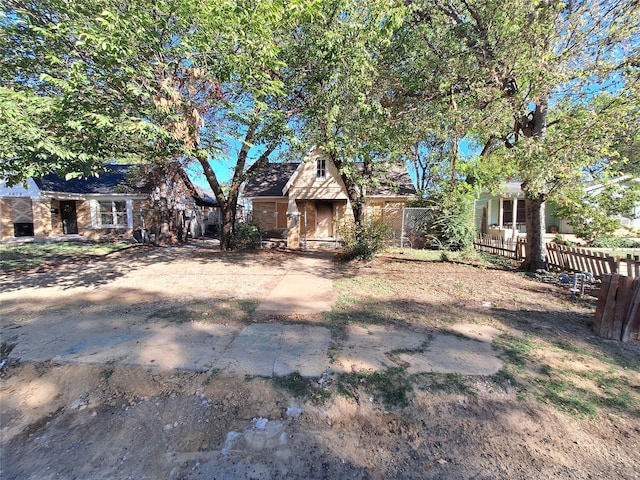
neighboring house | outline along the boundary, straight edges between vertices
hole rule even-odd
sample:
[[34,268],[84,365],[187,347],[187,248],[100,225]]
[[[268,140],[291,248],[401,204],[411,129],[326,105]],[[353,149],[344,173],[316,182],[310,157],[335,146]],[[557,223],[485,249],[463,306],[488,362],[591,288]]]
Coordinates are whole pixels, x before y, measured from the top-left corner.
[[[245,183],[242,196],[251,202],[252,220],[273,237],[286,238],[288,248],[299,248],[312,242],[323,242],[336,241],[338,234],[336,227],[352,214],[351,207],[346,188],[335,165],[316,148],[300,163],[269,163]],[[401,208],[417,193],[405,167],[392,167],[387,171],[377,187],[365,192],[365,203],[381,216],[388,215],[401,216]]]
[[[55,174],[51,174],[38,178],[28,178],[26,186],[7,187],[4,182],[0,182],[0,239],[4,240],[15,237],[49,238],[62,236],[70,238],[79,237],[96,241],[108,237],[130,237],[136,228],[153,228],[154,213],[152,203],[153,188],[147,185],[131,183],[127,175],[132,167],[127,165],[110,165],[107,171],[96,177],[78,178],[67,180]],[[201,196],[187,178],[187,187],[192,194],[184,202],[183,215],[192,218],[202,217],[202,212],[215,207],[215,200]],[[205,222],[200,221],[202,232],[206,227]]]
[[[513,238],[526,233],[525,218],[525,202],[520,181],[512,181],[504,183],[499,194],[481,193],[475,201],[475,221],[477,232],[507,239]],[[555,234],[573,234],[573,229],[567,219],[558,217],[555,213],[556,207],[554,203],[550,201],[545,204],[545,225],[546,233]],[[622,226],[640,228],[640,205],[637,205],[632,218],[619,217]],[[604,187],[600,183],[585,188],[585,195],[596,193]],[[631,177],[621,177],[619,181],[628,181]]]

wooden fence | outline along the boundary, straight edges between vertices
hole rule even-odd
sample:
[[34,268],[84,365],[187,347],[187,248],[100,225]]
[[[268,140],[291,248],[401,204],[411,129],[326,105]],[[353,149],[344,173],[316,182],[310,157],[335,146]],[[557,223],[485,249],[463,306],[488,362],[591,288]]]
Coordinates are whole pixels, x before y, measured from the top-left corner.
[[547,243],[548,263],[549,267],[559,271],[576,272],[589,272],[596,278],[600,278],[604,275],[609,275],[618,273],[625,274],[630,277],[640,278],[640,256],[627,255],[626,258],[614,257],[604,252],[597,252],[581,248],[569,247],[555,243]]
[[[589,272],[596,278],[600,278],[604,275],[621,274],[634,278],[640,278],[640,256],[629,254],[625,257],[615,257],[603,252],[597,252],[582,248],[570,247],[556,243],[546,243],[548,267],[555,270],[567,272]],[[526,259],[526,239],[519,237],[515,240],[496,237],[485,234],[476,238],[473,244],[477,250],[518,260]]]
[[517,260],[521,260],[525,258],[525,253],[526,239],[518,237],[514,240],[497,237],[493,237],[487,234],[485,234],[478,237],[474,241],[474,247],[478,250],[497,255],[503,256]]
[[593,328],[594,333],[605,338],[620,340],[624,342],[640,339],[640,277],[633,278],[619,274],[607,275],[602,276],[602,284],[598,298]]

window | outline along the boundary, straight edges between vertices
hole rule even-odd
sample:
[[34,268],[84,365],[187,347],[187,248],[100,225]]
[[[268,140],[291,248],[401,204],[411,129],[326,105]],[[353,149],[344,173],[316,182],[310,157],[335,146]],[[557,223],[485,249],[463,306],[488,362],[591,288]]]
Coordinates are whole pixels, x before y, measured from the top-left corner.
[[317,159],[316,162],[316,178],[326,178],[326,159]]
[[97,205],[98,207],[97,211],[98,225],[103,226],[113,226],[128,227],[127,208],[126,201],[99,201]]
[[[503,220],[502,224],[510,226],[513,222],[513,213],[514,201],[510,199],[502,199],[503,213]],[[517,203],[516,222],[518,224],[525,224],[525,203],[523,199],[518,199]]]

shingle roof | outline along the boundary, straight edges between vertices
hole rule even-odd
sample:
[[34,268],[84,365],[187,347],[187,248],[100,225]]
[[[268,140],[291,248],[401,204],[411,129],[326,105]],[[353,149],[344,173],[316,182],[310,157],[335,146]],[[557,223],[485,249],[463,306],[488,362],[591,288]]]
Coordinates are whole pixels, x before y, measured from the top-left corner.
[[411,196],[417,193],[414,184],[405,167],[400,164],[383,164],[386,168],[380,170],[376,177],[380,183],[377,186],[368,188],[368,195],[383,196]]
[[279,197],[283,196],[283,190],[287,182],[296,170],[300,164],[298,163],[268,163],[253,176],[248,179],[244,186],[243,195],[248,198],[255,197]]
[[87,194],[104,194],[123,193],[118,191],[118,187],[125,187],[128,191],[143,192],[147,190],[141,185],[132,185],[127,176],[131,168],[131,165],[110,165],[107,172],[103,172],[97,177],[76,178],[67,180],[56,174],[48,174],[42,177],[34,178],[35,183],[41,191],[46,191],[64,193]]
[[[259,197],[279,197],[283,196],[283,189],[288,181],[300,164],[298,163],[269,163],[256,174],[247,181],[244,188],[243,195],[248,198]],[[410,196],[416,194],[416,190],[408,173],[402,165],[390,165],[380,177],[378,186],[369,189],[369,195],[388,196]]]

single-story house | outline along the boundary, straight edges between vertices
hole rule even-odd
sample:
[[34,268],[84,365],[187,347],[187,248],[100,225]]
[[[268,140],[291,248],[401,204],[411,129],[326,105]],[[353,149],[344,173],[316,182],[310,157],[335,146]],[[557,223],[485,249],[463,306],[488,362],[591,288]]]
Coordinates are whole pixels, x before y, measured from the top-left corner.
[[[243,189],[243,197],[249,201],[252,209],[252,221],[266,231],[269,236],[286,239],[288,248],[298,248],[315,243],[333,242],[338,239],[337,226],[352,214],[352,210],[347,191],[336,166],[319,148],[314,148],[301,163],[269,163],[248,180]],[[392,165],[387,168],[377,185],[364,192],[366,207],[384,221],[393,223],[388,216],[401,217],[401,210],[408,200],[415,197],[416,191],[412,181],[404,166]]]
[[[0,241],[18,237],[31,237],[38,239],[57,237],[96,240],[108,237],[130,237],[136,228],[153,229],[154,216],[152,199],[154,192],[153,186],[142,184],[132,184],[128,175],[131,165],[110,165],[105,172],[96,177],[65,179],[56,174],[50,174],[37,178],[28,178],[26,184],[10,187],[0,180]],[[190,195],[183,200],[182,216],[199,220],[193,226],[200,225],[199,232],[205,232],[207,222],[219,222],[216,200],[195,188],[184,175]]]
[[[475,219],[476,229],[479,233],[507,239],[513,238],[526,233],[525,216],[525,201],[520,181],[510,181],[503,184],[498,195],[486,192],[482,192],[475,201]],[[546,233],[553,234],[573,234],[573,229],[567,220],[556,215],[556,205],[550,200],[545,206],[545,225]],[[640,228],[640,205],[637,205],[631,217],[618,217],[622,226]],[[585,195],[596,193],[603,188],[601,184],[594,184],[585,188]],[[627,181],[631,177],[621,177],[619,181]]]

